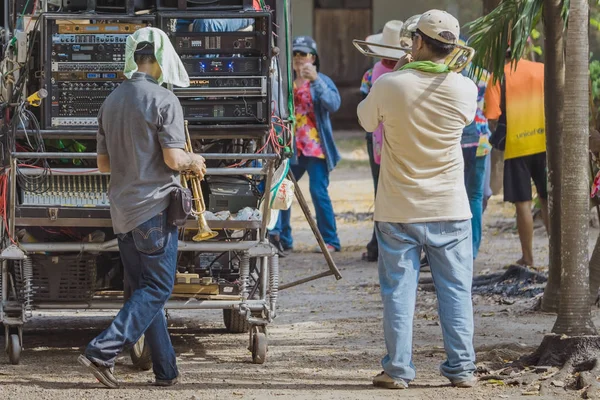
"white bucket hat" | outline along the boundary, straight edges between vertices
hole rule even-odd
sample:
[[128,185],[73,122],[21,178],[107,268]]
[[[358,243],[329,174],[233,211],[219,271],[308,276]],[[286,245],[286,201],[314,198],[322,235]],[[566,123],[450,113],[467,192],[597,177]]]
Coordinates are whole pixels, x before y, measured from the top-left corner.
[[[391,20],[386,23],[383,29],[382,33],[369,36],[366,38],[366,42],[392,46],[400,46],[400,34],[403,26],[403,22],[399,20]],[[376,46],[369,46],[370,50],[383,58],[399,58],[405,55],[405,52],[401,50],[396,50],[384,48]]]

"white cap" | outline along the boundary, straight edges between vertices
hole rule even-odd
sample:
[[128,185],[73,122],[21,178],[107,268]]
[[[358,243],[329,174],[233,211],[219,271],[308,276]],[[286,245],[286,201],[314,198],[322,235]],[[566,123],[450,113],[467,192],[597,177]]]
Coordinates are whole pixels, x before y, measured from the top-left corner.
[[[434,9],[423,13],[417,24],[417,29],[430,38],[446,44],[457,44],[460,34],[460,28],[458,20],[448,12]],[[448,32],[454,37],[450,39],[443,38],[442,34]]]

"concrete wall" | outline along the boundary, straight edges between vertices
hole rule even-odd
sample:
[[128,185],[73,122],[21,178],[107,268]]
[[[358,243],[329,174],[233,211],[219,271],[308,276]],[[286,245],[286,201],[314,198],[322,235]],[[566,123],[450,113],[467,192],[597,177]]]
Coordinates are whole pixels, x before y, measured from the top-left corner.
[[313,25],[314,15],[313,10],[314,0],[292,0],[291,4],[292,8],[292,32],[294,37],[297,36],[304,35],[313,36]]
[[[456,17],[462,25],[473,20],[482,14],[482,0],[372,0],[373,4],[372,17],[372,33],[379,31],[388,20],[396,19],[405,20],[413,15],[425,12],[430,9],[440,9],[448,11]],[[351,127],[357,127],[356,116],[356,106],[362,97],[359,92],[360,78],[358,75],[355,84],[344,87],[338,85],[343,100],[341,109],[332,116],[334,128]],[[314,36],[314,0],[291,0],[292,8],[292,31],[294,36],[303,35]]]
[[393,19],[405,20],[410,16],[421,13],[430,9],[441,9],[449,12],[455,16],[459,21],[463,25],[471,21],[481,15],[482,11],[482,2],[477,0],[421,0],[417,1],[397,0],[373,0],[373,28],[375,32],[382,28],[387,21]]
[[[401,0],[373,0],[373,32],[379,31],[388,20],[395,19],[405,20],[411,16],[434,8],[446,10],[458,18],[462,26],[481,15],[482,11],[482,2],[479,0],[421,0],[417,1]],[[314,0],[292,0],[292,30],[294,36],[303,35],[308,35],[312,36],[314,33]]]
[[408,1],[396,0],[373,0],[373,31],[376,32],[383,28],[384,24],[389,20],[395,19],[404,21],[411,16],[422,12],[428,9],[435,8],[435,6],[429,6],[432,4],[439,4],[441,1],[431,0]]

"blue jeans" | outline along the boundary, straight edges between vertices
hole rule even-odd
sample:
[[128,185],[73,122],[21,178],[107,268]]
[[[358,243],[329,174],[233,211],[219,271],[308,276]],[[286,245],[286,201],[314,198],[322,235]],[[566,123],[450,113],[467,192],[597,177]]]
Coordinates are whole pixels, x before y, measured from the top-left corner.
[[[329,178],[329,172],[326,161],[327,160],[314,157],[299,156],[298,161],[298,165],[292,165],[291,170],[297,182],[301,179],[305,172],[308,172],[309,178],[309,188],[311,196],[315,209],[317,226],[326,244],[333,246],[337,250],[341,250],[341,245],[337,233],[335,217],[330,197],[328,192]],[[279,234],[281,243],[285,249],[293,247],[292,229],[290,221],[291,217],[291,209],[281,211],[277,222],[274,229],[270,231],[270,234],[275,235]]]
[[486,169],[486,160],[489,155],[480,157],[476,157],[476,147],[470,148],[463,148],[463,155],[465,164],[464,169],[465,184],[469,201],[471,213],[473,215],[471,220],[473,248],[473,258],[477,258],[482,236],[482,221],[485,177]]
[[126,280],[131,287],[132,295],[123,306],[109,327],[89,343],[84,354],[97,364],[109,367],[113,367],[115,359],[124,347],[134,345],[144,333],[145,343],[150,346],[154,373],[157,379],[167,380],[174,379],[178,375],[175,352],[170,340],[163,308],[169,298],[173,288],[175,277],[178,240],[177,227],[168,224],[166,210],[127,233],[117,235],[121,259],[123,263]]
[[430,266],[438,301],[438,310],[447,358],[440,368],[441,374],[453,381],[470,378],[475,370],[475,354],[473,346],[473,336],[474,328],[471,292],[473,265],[470,221],[433,222],[408,224],[376,222],[376,230],[379,246],[379,256],[378,263],[381,295],[384,308],[383,325],[387,354],[382,361],[383,370],[393,378],[411,381],[415,378],[416,372],[412,360],[413,319],[414,315],[420,267],[420,253],[424,250]]

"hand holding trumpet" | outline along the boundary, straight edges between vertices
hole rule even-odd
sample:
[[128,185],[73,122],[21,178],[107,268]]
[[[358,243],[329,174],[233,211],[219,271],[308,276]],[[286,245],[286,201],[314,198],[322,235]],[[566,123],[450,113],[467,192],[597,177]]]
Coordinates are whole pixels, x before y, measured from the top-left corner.
[[405,65],[409,63],[414,61],[412,55],[409,53],[407,53],[399,59],[396,64],[394,68],[394,71],[397,71]]
[[191,153],[187,153],[190,158],[190,165],[189,170],[191,174],[197,176],[201,181],[206,173],[206,168],[205,159],[201,156],[197,154]]

